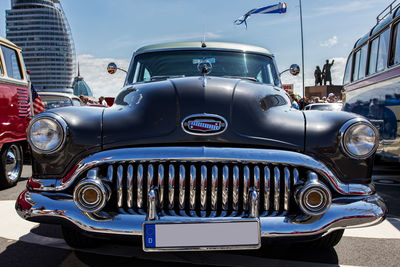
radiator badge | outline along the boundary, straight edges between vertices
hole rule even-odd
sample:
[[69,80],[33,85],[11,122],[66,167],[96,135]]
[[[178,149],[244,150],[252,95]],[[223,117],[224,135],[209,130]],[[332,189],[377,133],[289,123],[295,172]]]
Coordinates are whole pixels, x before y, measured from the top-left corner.
[[182,122],[182,127],[185,132],[189,134],[196,135],[216,135],[221,133],[225,131],[227,127],[227,121],[222,117],[217,115],[209,114],[197,114],[186,117]]

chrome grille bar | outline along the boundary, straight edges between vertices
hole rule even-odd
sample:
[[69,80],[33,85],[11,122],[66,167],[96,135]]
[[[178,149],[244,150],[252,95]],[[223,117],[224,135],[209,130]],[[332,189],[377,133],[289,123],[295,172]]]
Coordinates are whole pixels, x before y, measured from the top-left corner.
[[121,208],[123,204],[122,202],[123,200],[123,187],[122,183],[123,175],[123,166],[121,165],[119,165],[117,169],[117,204],[119,208]]
[[278,167],[275,167],[274,170],[274,209],[275,211],[279,211],[280,205],[279,200],[280,202],[280,171]]
[[206,210],[206,206],[207,188],[207,167],[204,165],[202,165],[201,168],[201,179],[200,198],[200,207],[202,211],[204,211]]
[[158,168],[158,180],[159,198],[159,203],[161,210],[164,206],[164,167],[161,163]]
[[228,210],[228,206],[229,188],[229,170],[228,166],[225,165],[223,168],[222,175],[222,208],[224,211]]
[[233,203],[233,207],[232,207],[234,211],[236,211],[238,210],[239,192],[239,169],[237,165],[235,165],[233,169]]
[[172,210],[174,207],[174,194],[175,176],[175,170],[173,165],[171,164],[169,165],[168,186],[168,198],[169,202],[168,204],[168,208]]
[[211,187],[211,210],[213,211],[217,210],[217,201],[218,183],[218,168],[215,164],[212,168]]
[[270,209],[270,194],[271,182],[270,171],[269,167],[265,167],[264,170],[264,210],[267,211]]
[[243,210],[248,210],[248,196],[250,184],[250,171],[248,166],[245,166],[243,172],[243,177],[244,181],[243,186]]
[[195,210],[196,198],[196,167],[193,165],[191,165],[190,168],[190,192],[189,194],[190,202],[189,206],[190,210]]
[[133,208],[133,174],[134,170],[132,164],[128,165],[127,174],[127,204],[128,208]]
[[137,172],[137,206],[139,209],[143,208],[143,166],[141,163],[138,167]]
[[284,182],[285,180],[284,187],[284,206],[283,208],[285,212],[289,211],[290,197],[290,171],[287,166],[286,168],[285,166],[284,171]]
[[148,165],[147,176],[147,196],[148,196],[152,185],[154,185],[153,181],[154,177],[154,168],[152,164],[150,164]]
[[185,169],[184,165],[180,165],[179,170],[179,209],[181,209],[181,210],[185,208]]

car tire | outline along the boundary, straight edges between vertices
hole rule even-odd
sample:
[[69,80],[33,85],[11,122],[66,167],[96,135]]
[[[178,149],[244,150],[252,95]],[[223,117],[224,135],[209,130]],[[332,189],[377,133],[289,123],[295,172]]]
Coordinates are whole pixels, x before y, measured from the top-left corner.
[[4,188],[5,187],[11,187],[16,185],[21,176],[23,165],[23,154],[22,150],[21,145],[16,143],[10,144],[4,144],[1,152],[0,159],[1,157],[0,166],[0,187]]
[[99,240],[97,239],[86,236],[79,231],[74,229],[63,226],[62,227],[62,233],[65,241],[70,247],[75,248],[90,248],[95,247],[99,244]]
[[328,234],[323,237],[309,243],[311,247],[315,248],[328,249],[332,248],[338,244],[343,236],[344,230],[337,230]]

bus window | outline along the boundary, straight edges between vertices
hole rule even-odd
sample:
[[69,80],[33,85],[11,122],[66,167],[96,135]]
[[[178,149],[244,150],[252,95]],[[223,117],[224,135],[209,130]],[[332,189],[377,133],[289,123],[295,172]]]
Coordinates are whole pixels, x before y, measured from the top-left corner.
[[371,43],[370,56],[369,65],[369,69],[368,74],[374,74],[376,71],[376,67],[378,51],[379,37],[376,37]]
[[400,63],[400,33],[398,32],[399,30],[399,23],[398,23],[394,26],[393,35],[393,40],[391,57],[390,62],[389,64],[392,65]]
[[366,64],[367,60],[367,45],[365,45],[361,48],[360,63],[358,75],[358,79],[361,79],[365,77]]
[[7,72],[7,75],[11,78],[17,79],[21,80],[22,78],[21,69],[19,63],[19,59],[17,51],[14,50],[4,46],[1,46],[1,47],[3,54]]
[[383,70],[386,68],[387,64],[388,50],[390,37],[389,34],[389,29],[387,29],[382,33],[380,34],[379,43],[378,53],[377,66],[377,70],[378,72]]
[[349,57],[349,58],[346,65],[344,76],[343,84],[348,84],[350,81],[350,77],[352,62],[352,53]]
[[361,50],[358,50],[355,55],[355,57],[353,73],[352,81],[354,81],[358,80],[358,74],[360,58]]

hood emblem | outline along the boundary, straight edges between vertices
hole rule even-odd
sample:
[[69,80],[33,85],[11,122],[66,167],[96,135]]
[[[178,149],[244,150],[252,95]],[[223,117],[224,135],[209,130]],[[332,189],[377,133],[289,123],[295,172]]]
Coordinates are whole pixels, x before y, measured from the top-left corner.
[[197,114],[186,117],[182,122],[182,127],[185,132],[189,134],[196,135],[216,135],[221,133],[225,131],[227,127],[227,121],[222,117],[217,115],[209,114]]

